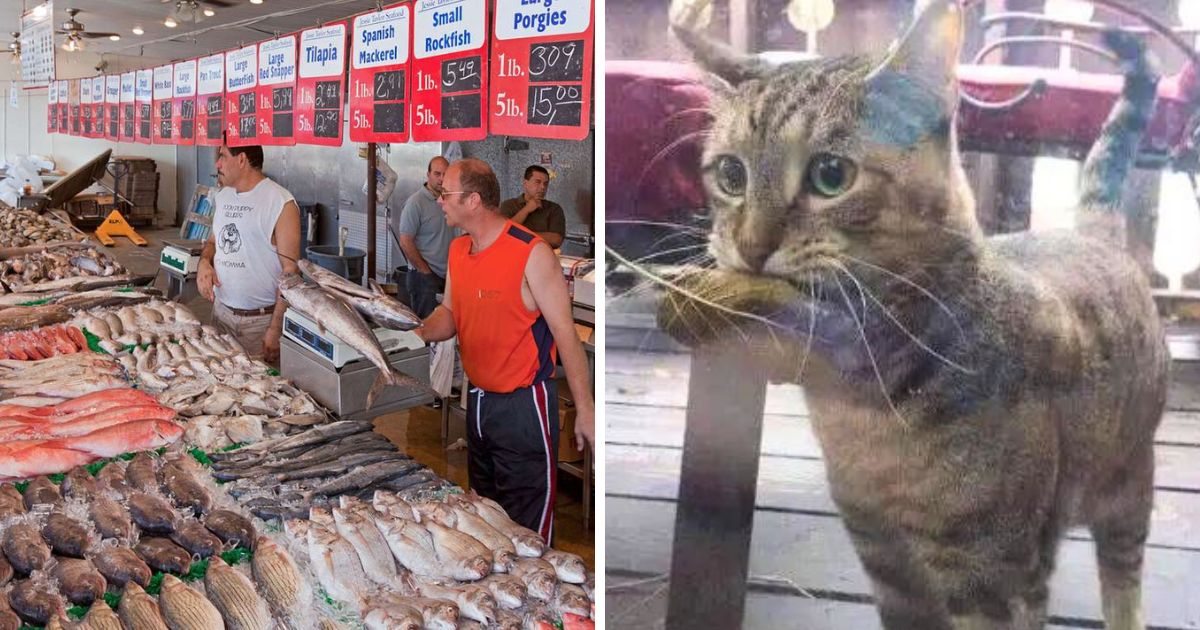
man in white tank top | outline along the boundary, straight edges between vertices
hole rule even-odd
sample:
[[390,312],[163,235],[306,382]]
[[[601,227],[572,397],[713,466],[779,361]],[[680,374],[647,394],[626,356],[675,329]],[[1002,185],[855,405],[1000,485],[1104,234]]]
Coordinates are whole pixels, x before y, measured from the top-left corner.
[[230,147],[223,145],[218,151],[216,163],[220,188],[214,198],[214,213],[211,233],[204,247],[197,277],[200,293],[214,303],[213,313],[216,325],[235,335],[249,354],[277,366],[285,305],[278,291],[278,280],[283,272],[298,273],[297,261],[300,256],[300,213],[293,197],[287,190],[263,174],[263,149],[259,146]]

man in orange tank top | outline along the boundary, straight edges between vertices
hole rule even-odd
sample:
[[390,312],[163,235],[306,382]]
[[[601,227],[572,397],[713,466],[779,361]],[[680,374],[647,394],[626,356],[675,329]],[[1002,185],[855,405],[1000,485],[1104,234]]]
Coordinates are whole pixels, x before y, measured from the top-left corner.
[[577,410],[576,435],[581,449],[594,443],[594,406],[586,355],[574,329],[571,305],[560,264],[549,246],[532,232],[506,218],[499,212],[500,194],[499,182],[489,165],[473,158],[455,162],[446,171],[439,200],[449,225],[466,233],[451,243],[444,300],[417,331],[426,341],[440,341],[458,335],[463,367],[471,383],[468,408],[468,472],[471,488],[499,503],[513,520],[537,532],[550,543],[557,473],[558,403],[553,376],[556,356],[560,353]]

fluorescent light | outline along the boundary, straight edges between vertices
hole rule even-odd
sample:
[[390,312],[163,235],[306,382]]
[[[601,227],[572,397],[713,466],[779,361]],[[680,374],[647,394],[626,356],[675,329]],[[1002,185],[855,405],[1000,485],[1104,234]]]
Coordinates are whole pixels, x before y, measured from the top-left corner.
[[250,3],[253,4],[262,4],[263,2],[263,0],[250,0]]
[[142,27],[138,26],[136,26],[132,29],[132,33],[136,35],[143,35],[145,31],[144,31]]
[[112,41],[118,41],[121,39],[120,35],[113,34],[108,38]]
[[1079,22],[1089,22],[1094,12],[1092,3],[1081,0],[1045,0],[1044,13],[1051,18],[1064,21]]
[[164,21],[164,25],[169,28],[176,28],[179,24],[171,17],[167,17]]
[[206,8],[203,10],[203,14],[208,17],[212,17],[215,16],[215,11],[210,8]]

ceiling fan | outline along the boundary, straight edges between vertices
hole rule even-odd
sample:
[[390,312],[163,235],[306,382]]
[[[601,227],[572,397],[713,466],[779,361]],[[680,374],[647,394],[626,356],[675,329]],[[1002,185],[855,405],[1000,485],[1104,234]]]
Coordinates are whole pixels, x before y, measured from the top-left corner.
[[20,32],[10,32],[11,36],[13,37],[13,41],[8,44],[7,51],[11,56],[12,63],[16,64],[20,63],[21,51],[20,36]]
[[76,8],[70,8],[66,10],[69,17],[67,21],[62,23],[56,33],[67,35],[63,48],[69,51],[81,50],[83,46],[83,39],[108,38],[115,40],[120,38],[120,34],[109,32],[94,32],[86,31],[85,26],[74,18],[80,11]]
[[199,4],[205,4],[225,8],[236,6],[235,3],[228,0],[184,0],[180,1],[174,0],[160,0],[160,3],[164,4],[175,1],[177,5],[180,4],[190,5]]

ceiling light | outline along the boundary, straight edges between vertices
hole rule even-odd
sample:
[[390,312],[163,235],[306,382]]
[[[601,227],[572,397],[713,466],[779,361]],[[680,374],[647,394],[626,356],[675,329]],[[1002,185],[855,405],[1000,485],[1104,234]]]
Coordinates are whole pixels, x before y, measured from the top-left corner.
[[176,28],[179,24],[171,17],[167,17],[164,21],[164,25],[169,28]]
[[250,3],[253,4],[262,4],[263,2],[263,0],[250,0]]
[[46,4],[40,4],[32,10],[33,17],[39,19],[44,18],[47,14],[48,9]]
[[203,11],[204,15],[208,17],[212,17],[215,16],[215,12],[213,9],[209,8],[205,8]]
[[143,35],[145,31],[140,26],[136,26],[132,29],[132,33],[136,35]]
[[121,39],[120,35],[114,34],[108,38],[112,41],[118,41]]
[[1081,0],[1045,0],[1044,13],[1051,18],[1062,21],[1077,22],[1089,22],[1094,12],[1092,3]]

